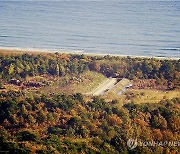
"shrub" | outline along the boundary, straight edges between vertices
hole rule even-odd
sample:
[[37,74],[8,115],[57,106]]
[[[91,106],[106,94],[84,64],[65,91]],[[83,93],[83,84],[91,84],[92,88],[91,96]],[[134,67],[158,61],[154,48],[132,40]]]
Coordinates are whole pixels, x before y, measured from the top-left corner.
[[37,133],[36,135],[34,132],[26,131],[22,131],[18,133],[17,132],[17,137],[18,141],[37,141],[38,139]]

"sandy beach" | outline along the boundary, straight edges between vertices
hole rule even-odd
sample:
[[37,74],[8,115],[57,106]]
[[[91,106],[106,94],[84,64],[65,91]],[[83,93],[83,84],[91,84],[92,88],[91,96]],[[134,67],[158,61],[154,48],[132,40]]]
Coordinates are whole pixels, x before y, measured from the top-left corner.
[[61,53],[70,54],[75,54],[82,55],[82,54],[90,56],[116,56],[120,57],[124,58],[122,57],[140,58],[151,58],[160,59],[164,60],[162,59],[171,60],[179,60],[180,58],[170,57],[161,57],[145,56],[140,56],[128,55],[112,54],[95,53],[88,53],[84,51],[76,50],[68,51],[70,50],[64,51],[66,50],[55,50],[45,49],[29,48],[22,48],[0,47],[0,53],[5,55],[12,54],[22,54],[26,53],[37,54],[42,54],[42,53],[44,54],[55,53],[57,52],[63,54]]

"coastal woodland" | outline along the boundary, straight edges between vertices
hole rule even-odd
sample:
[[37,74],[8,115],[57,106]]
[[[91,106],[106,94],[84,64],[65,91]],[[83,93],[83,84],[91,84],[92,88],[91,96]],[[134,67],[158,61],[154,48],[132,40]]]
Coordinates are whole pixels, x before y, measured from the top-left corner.
[[[131,150],[127,145],[128,139],[136,139],[139,141],[180,141],[180,60],[175,59],[130,57],[82,55],[78,54],[53,53],[1,52],[0,55],[0,153],[20,154],[23,153],[36,153],[40,154],[53,153],[90,153],[119,154],[117,153],[131,154],[138,153],[173,154],[180,153],[180,146],[138,146]],[[111,94],[104,96],[92,96],[86,94],[95,88],[102,82],[109,77],[121,79],[125,78],[132,82],[133,86],[128,89],[121,95]]]

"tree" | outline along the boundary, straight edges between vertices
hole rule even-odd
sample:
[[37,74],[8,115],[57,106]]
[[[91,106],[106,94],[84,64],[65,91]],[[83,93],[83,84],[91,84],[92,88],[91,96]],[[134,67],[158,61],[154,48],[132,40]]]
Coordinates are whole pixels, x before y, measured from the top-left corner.
[[151,120],[151,124],[154,128],[165,129],[167,128],[167,122],[165,118],[159,114],[157,115],[152,116]]
[[73,95],[75,99],[76,99],[80,102],[83,103],[84,102],[83,97],[81,93],[77,93]]
[[94,61],[95,62],[93,62],[89,64],[89,68],[90,70],[100,72],[100,70],[101,68],[99,64]]
[[28,115],[28,112],[25,105],[23,103],[21,109],[21,114],[24,116]]
[[173,132],[179,132],[180,130],[180,118],[177,114],[177,116],[174,116],[170,118],[168,123]]
[[48,129],[48,133],[59,135],[61,135],[63,133],[62,129],[56,126],[52,126],[54,127],[49,127]]
[[65,76],[66,72],[66,70],[63,65],[60,65],[59,68],[59,75],[61,76]]
[[38,119],[37,119],[39,123],[41,123],[47,120],[47,116],[45,112],[41,110],[40,112],[39,110],[39,114]]
[[25,66],[25,71],[27,71],[27,72],[31,70],[30,66],[31,65],[27,64]]
[[114,146],[118,152],[122,153],[127,150],[126,145],[126,141],[125,141],[119,136],[115,136],[115,137],[111,139],[110,144]]
[[15,65],[11,64],[8,71],[9,75],[12,75],[14,72],[14,66]]
[[32,125],[36,123],[36,122],[35,118],[31,115],[28,115],[28,122]]
[[57,63],[56,70],[56,75],[59,76],[60,76],[60,69],[58,64]]
[[22,131],[18,133],[17,134],[17,139],[20,141],[37,141],[38,139],[38,135],[36,133],[28,131]]
[[4,89],[4,86],[2,82],[0,82],[0,89]]
[[78,129],[81,124],[81,122],[79,118],[77,117],[72,117],[69,121],[68,119],[68,123],[67,121],[68,126],[74,128],[74,129]]

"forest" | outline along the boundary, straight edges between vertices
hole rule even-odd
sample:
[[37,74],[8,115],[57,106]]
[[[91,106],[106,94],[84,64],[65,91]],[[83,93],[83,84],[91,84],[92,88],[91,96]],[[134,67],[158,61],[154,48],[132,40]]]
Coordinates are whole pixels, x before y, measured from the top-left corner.
[[28,77],[33,77],[45,75],[55,78],[62,78],[68,76],[77,77],[88,71],[97,72],[107,77],[126,78],[133,81],[140,80],[155,80],[156,85],[154,89],[164,92],[169,91],[175,91],[179,92],[180,88],[180,60],[167,59],[145,58],[120,57],[110,56],[94,56],[57,53],[35,54],[31,53],[13,54],[1,54],[0,55],[0,153],[37,153],[41,154],[50,153],[105,153],[109,154],[128,153],[139,153],[173,154],[180,153],[179,146],[138,146],[134,149],[129,149],[127,145],[128,139],[136,139],[139,141],[180,141],[180,98],[176,97],[171,99],[164,98],[157,103],[137,103],[131,102],[120,105],[122,99],[116,100],[117,99],[107,100],[101,96],[89,96],[79,93],[67,94],[69,93],[44,93],[39,90],[39,92],[28,92],[23,90],[7,90],[7,85],[14,80],[24,83]]
[[179,106],[180,98],[162,101],[157,104],[139,104],[141,105],[130,103],[125,105],[120,108],[114,107],[111,104],[115,102],[106,102],[101,98],[95,97],[90,101],[85,101],[82,95],[78,93],[73,95],[62,94],[49,96],[44,95],[31,97],[27,97],[23,92],[9,92],[0,94],[0,122],[1,126],[0,141],[0,151],[7,151],[10,153],[179,153],[179,147],[138,147],[132,150],[128,150],[126,143],[129,138],[137,138],[138,140],[155,141],[176,141],[180,139],[179,128],[180,123],[179,118],[180,110]]
[[122,78],[124,77],[130,79],[156,79],[157,84],[165,85],[167,89],[180,89],[180,60],[172,60],[149,58],[113,57],[108,55],[106,56],[90,56],[84,55],[62,54],[57,53],[53,54],[45,54],[47,55],[40,54],[36,55],[30,54],[12,55],[0,55],[0,78],[5,81],[8,81],[13,78],[24,80],[28,76],[35,76],[45,74],[56,76],[74,75],[78,75],[88,70],[99,72],[103,74],[108,77],[116,75],[116,77]]

